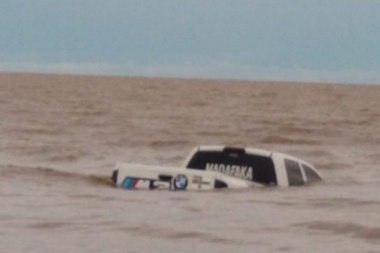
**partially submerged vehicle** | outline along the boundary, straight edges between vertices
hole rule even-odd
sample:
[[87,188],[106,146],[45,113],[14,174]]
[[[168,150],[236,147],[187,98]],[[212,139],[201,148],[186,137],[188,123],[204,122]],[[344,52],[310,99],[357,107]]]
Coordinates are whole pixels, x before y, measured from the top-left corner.
[[243,188],[255,186],[275,185],[284,187],[291,186],[298,186],[323,180],[317,170],[310,163],[286,154],[272,152],[251,148],[241,148],[218,146],[198,146],[189,154],[182,167],[170,167],[142,165],[121,163],[117,164],[112,176],[113,182],[125,189],[152,189],[187,190],[208,190],[222,188]]
[[186,159],[183,167],[190,169],[204,170],[209,171],[214,171],[249,181],[265,185],[296,186],[319,181],[322,179],[319,173],[311,164],[298,158],[288,155],[276,152],[272,152],[251,148],[235,148],[219,146],[199,146],[192,151]]

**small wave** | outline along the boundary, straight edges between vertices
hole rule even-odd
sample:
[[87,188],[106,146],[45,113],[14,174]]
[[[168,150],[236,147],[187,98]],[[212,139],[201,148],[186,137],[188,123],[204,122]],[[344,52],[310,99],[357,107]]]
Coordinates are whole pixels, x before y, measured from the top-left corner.
[[186,146],[190,143],[188,141],[178,140],[170,141],[172,140],[167,140],[165,141],[152,141],[150,144],[151,147],[155,148],[159,148],[181,146]]
[[334,157],[332,153],[325,150],[313,150],[305,152],[307,155],[319,158],[332,158]]
[[349,198],[329,198],[327,199],[315,199],[311,201],[312,205],[316,207],[331,207],[333,206],[346,208],[350,206],[355,207],[359,206],[363,207],[363,208],[368,206],[371,207],[375,207],[380,208],[380,201],[362,200],[355,199]]
[[52,168],[42,167],[33,167],[23,166],[9,165],[0,169],[0,176],[7,178],[16,178],[34,182],[42,182],[51,184],[58,183],[65,183],[72,184],[73,182],[77,183],[78,181],[96,186],[113,186],[111,178],[107,176],[97,175],[89,175],[77,173],[58,170]]
[[333,120],[329,123],[332,125],[343,126],[351,125],[349,126],[365,126],[370,125],[376,122],[376,118],[370,118],[366,119],[354,119],[356,120],[349,119]]
[[25,141],[16,142],[5,151],[10,152],[20,157],[31,157],[35,158],[38,157],[42,160],[49,162],[70,162],[77,161],[86,157],[90,155],[89,151],[76,147],[55,146],[43,145],[35,145],[31,146],[30,144],[26,144]]
[[58,154],[53,154],[48,157],[47,160],[51,162],[72,162],[77,161],[87,155],[87,153],[83,152],[76,152],[70,151],[72,152],[65,152]]
[[319,142],[314,140],[302,139],[290,138],[281,136],[271,135],[261,139],[261,143],[268,144],[299,144],[304,145],[302,144],[309,145],[315,145],[319,144]]
[[353,165],[351,164],[340,162],[332,162],[320,163],[322,162],[314,164],[316,167],[322,170],[335,170],[352,169],[353,167]]
[[204,130],[206,131],[201,131],[197,132],[197,135],[199,135],[203,137],[220,137],[233,136],[233,134],[227,131],[219,130]]
[[369,227],[353,223],[331,222],[319,221],[314,222],[310,222],[294,224],[296,225],[294,226],[305,227],[312,230],[331,232],[330,233],[341,235],[350,235],[357,239],[363,239],[370,242],[375,243],[380,243],[380,236],[379,238],[380,231],[380,227]]
[[38,127],[30,127],[28,128],[21,127],[17,128],[13,128],[7,129],[5,130],[7,134],[14,135],[28,135],[28,136],[32,135],[36,135],[53,136],[63,135],[67,134],[67,131],[63,129]]
[[196,240],[209,243],[226,244],[241,245],[245,243],[240,241],[239,241],[228,238],[218,236],[210,233],[194,231],[185,231],[169,228],[162,228],[154,226],[140,224],[137,226],[127,226],[119,227],[118,230],[129,233],[133,236],[138,236],[139,238],[143,237],[147,237],[167,239],[171,239],[176,241],[181,240]]
[[37,222],[39,223],[35,223],[29,226],[29,228],[33,229],[37,229],[40,230],[45,229],[50,231],[52,229],[59,229],[69,227],[73,224],[69,222]]
[[316,131],[310,128],[304,127],[287,126],[283,126],[279,128],[279,130],[280,132],[286,135],[287,134],[300,134],[309,135],[314,133]]

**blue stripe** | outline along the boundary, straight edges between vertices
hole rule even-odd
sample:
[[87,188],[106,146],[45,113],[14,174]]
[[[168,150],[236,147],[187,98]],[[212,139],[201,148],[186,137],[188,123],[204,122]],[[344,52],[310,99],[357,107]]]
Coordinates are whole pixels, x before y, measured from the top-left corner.
[[125,189],[129,189],[133,188],[133,186],[134,178],[127,177],[127,179],[126,177],[121,185],[121,187]]

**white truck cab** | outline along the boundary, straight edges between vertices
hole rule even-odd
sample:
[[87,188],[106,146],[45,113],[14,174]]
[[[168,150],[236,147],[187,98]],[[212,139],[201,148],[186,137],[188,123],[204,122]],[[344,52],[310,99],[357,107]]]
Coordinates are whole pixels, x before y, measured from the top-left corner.
[[191,152],[185,161],[183,167],[190,169],[212,171],[219,172],[230,176],[265,185],[292,186],[296,186],[323,180],[319,172],[311,164],[300,159],[282,153],[272,152],[251,148],[240,148],[220,146],[198,146]]

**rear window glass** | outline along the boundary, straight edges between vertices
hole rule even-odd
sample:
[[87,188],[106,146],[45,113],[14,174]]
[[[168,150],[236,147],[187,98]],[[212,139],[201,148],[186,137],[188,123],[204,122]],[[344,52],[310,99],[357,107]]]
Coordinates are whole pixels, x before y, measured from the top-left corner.
[[194,169],[216,171],[232,176],[242,178],[251,181],[267,184],[277,184],[277,182],[274,165],[272,159],[268,157],[250,154],[246,154],[243,149],[239,150],[226,149],[222,151],[198,151],[190,160],[186,167]]
[[299,164],[299,163],[293,160],[285,159],[285,165],[287,172],[287,174],[289,185],[300,185],[304,184],[304,182]]
[[320,181],[321,179],[320,177],[313,169],[306,165],[302,164],[302,166],[304,170],[307,180],[307,182],[311,182]]

